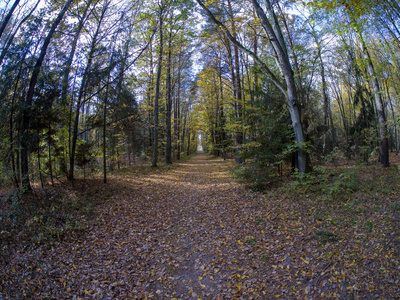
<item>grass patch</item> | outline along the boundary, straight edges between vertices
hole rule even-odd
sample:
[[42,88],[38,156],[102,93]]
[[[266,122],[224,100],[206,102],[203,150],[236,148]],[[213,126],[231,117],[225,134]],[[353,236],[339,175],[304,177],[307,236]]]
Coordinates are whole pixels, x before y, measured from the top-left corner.
[[331,232],[323,230],[315,232],[315,235],[317,239],[320,243],[325,244],[329,242],[332,243],[337,242],[338,240],[336,236],[336,235]]
[[261,259],[264,263],[268,263],[269,261],[269,257],[264,255],[264,256],[261,257]]

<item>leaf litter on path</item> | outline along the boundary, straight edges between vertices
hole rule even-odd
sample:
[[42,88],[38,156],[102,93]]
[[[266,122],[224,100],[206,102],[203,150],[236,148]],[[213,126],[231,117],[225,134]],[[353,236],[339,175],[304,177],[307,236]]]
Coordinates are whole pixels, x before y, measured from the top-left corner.
[[293,199],[284,195],[274,196],[253,192],[234,181],[230,173],[232,163],[205,156],[197,156],[188,161],[176,163],[176,167],[164,173],[148,174],[140,177],[127,175],[111,177],[110,184],[115,192],[99,210],[97,218],[91,224],[84,235],[76,239],[71,238],[50,249],[44,247],[28,250],[18,249],[7,263],[1,266],[0,277],[0,294],[3,299],[195,299],[266,299],[279,298],[288,299],[355,298],[390,298],[400,294],[398,252],[393,241],[398,239],[398,219],[387,219],[388,225],[378,234],[390,236],[392,240],[378,237],[369,240],[369,232],[338,227],[325,228],[322,221],[311,218],[315,202],[311,199]]

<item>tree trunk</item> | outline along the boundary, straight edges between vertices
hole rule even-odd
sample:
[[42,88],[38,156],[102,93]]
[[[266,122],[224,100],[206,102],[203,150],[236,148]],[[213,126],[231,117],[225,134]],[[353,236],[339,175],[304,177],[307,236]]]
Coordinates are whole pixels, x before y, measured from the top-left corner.
[[189,128],[188,133],[188,139],[187,152],[187,156],[191,155],[190,154],[190,147],[191,135],[191,131]]
[[392,116],[394,129],[394,142],[396,154],[400,153],[399,152],[399,149],[397,140],[398,140],[397,126],[394,109],[393,104],[390,98],[389,87],[386,83],[386,87],[387,97],[391,112],[392,112]]
[[387,128],[386,119],[384,111],[384,107],[380,91],[379,83],[376,74],[373,64],[364,39],[361,33],[359,33],[363,49],[364,55],[365,60],[366,58],[367,64],[367,68],[370,78],[373,90],[377,112],[379,124],[380,146],[380,152],[381,164],[384,168],[389,166],[389,147],[387,135]]
[[160,26],[159,31],[160,37],[159,56],[157,69],[156,86],[154,104],[154,124],[153,145],[152,166],[157,168],[158,154],[158,137],[159,109],[160,87],[160,81],[162,69],[163,51],[163,10],[160,13]]
[[[282,35],[279,24],[275,24],[275,30],[277,30],[277,34],[276,34],[263,10],[260,6],[257,0],[252,0],[253,6],[265,29],[277,54],[281,69],[285,79],[286,85],[282,84],[278,76],[277,77],[261,59],[250,50],[244,47],[241,43],[237,41],[224,24],[217,20],[208,8],[204,4],[201,0],[196,0],[215,24],[222,30],[230,41],[239,48],[252,56],[262,69],[269,77],[272,81],[285,95],[288,101],[288,107],[290,114],[293,128],[298,149],[299,170],[302,174],[306,171],[307,161],[307,156],[304,150],[304,143],[305,143],[298,105],[297,92],[291,67],[286,48],[282,46],[278,40],[278,37]],[[272,8],[269,12],[273,17],[274,15]],[[270,6],[269,0],[265,0],[266,4]]]
[[226,160],[225,143],[225,132],[224,125],[225,127],[224,107],[224,96],[223,89],[222,72],[222,68],[221,65],[218,71],[219,75],[219,82],[220,90],[219,90],[221,102],[220,101],[219,112],[219,117],[221,141],[222,154],[223,160]]
[[109,83],[109,79],[110,75],[109,74],[107,80],[107,84],[104,101],[103,116],[103,182],[106,183],[107,183],[107,168],[106,149],[106,139],[107,119],[107,111],[108,97]]
[[77,100],[75,116],[73,127],[72,140],[70,155],[70,168],[68,176],[69,181],[74,179],[74,174],[75,156],[77,140],[78,135],[79,121],[80,112],[83,101],[84,95],[86,88],[88,76],[90,71],[95,51],[98,36],[100,32],[101,25],[104,18],[106,12],[108,8],[109,2],[104,5],[104,6],[99,20],[97,26],[95,33],[92,40],[91,45],[89,52],[87,64],[83,75],[78,95],[78,100]]
[[0,26],[0,39],[2,35],[13,13],[15,9],[18,5],[20,1],[21,0],[15,0],[15,1],[13,5],[10,9]]
[[[9,127],[10,133],[9,132],[10,142],[10,149],[12,168],[13,176],[13,180],[16,188],[19,189],[19,185],[18,174],[16,165],[14,155],[14,142],[15,144],[14,137],[14,122],[13,124],[14,116],[14,109],[15,101],[17,94],[17,90],[21,76],[22,71],[23,67],[23,65],[21,62],[20,67],[14,86],[14,89],[11,102],[10,113]],[[21,61],[24,61],[27,53],[27,51],[26,50]]]
[[0,67],[1,65],[3,60],[8,50],[12,43],[15,36],[19,30],[19,29],[22,25],[24,23],[28,20],[35,10],[41,0],[38,0],[34,7],[33,8],[28,14],[29,15],[25,16],[18,25],[14,32],[8,37],[6,45],[3,48],[0,55]]
[[[153,61],[153,57],[152,44],[150,40],[150,52],[149,50],[150,56],[150,65],[148,93],[148,105],[149,109],[153,104],[152,99],[153,95],[153,91],[154,85],[153,87],[154,80]],[[150,108],[148,111],[148,117],[147,115],[149,127],[148,128],[148,148],[149,150],[152,145],[153,139],[153,132],[152,127],[149,125],[152,124],[152,114]]]
[[267,33],[276,52],[285,80],[287,89],[288,107],[290,114],[298,148],[298,164],[299,172],[302,173],[306,172],[307,162],[307,156],[303,149],[305,142],[303,132],[298,105],[297,89],[296,88],[292,68],[288,56],[288,54],[277,19],[270,3],[270,0],[265,0],[266,7],[271,19],[273,20],[273,26],[272,26],[257,0],[252,0],[253,5]]
[[186,103],[186,106],[184,103],[183,108],[183,121],[182,132],[180,150],[183,154],[185,151],[185,142],[186,128],[187,116],[189,108],[189,103]]
[[42,64],[44,60],[47,50],[53,35],[57,27],[61,21],[64,15],[72,2],[72,0],[68,0],[63,9],[59,13],[55,21],[52,25],[49,32],[46,37],[42,46],[40,53],[33,70],[32,75],[30,82],[26,100],[26,104],[27,110],[25,110],[22,116],[21,133],[22,131],[21,150],[21,177],[22,189],[25,191],[31,191],[32,189],[30,184],[29,175],[29,168],[28,164],[29,152],[29,143],[30,139],[29,135],[31,112],[32,105],[34,93],[36,85]]
[[48,151],[49,169],[50,177],[52,186],[54,186],[53,173],[52,161],[51,150],[51,125],[49,122],[48,135]]
[[166,164],[168,165],[172,164],[172,124],[171,120],[172,114],[171,110],[172,104],[172,97],[171,74],[171,70],[172,48],[172,28],[169,33],[168,50],[167,73],[167,78],[166,87],[167,91],[166,104],[166,157]]
[[[233,45],[234,55],[234,63],[232,59],[233,66],[231,72],[233,77],[232,78],[234,88],[235,100],[234,106],[236,122],[240,124],[242,115],[241,110],[242,112],[242,94],[241,87],[240,68],[239,53],[237,45]],[[236,124],[235,129],[235,162],[240,165],[243,161],[240,155],[240,148],[243,142],[243,133],[238,129],[242,126]],[[233,29],[233,36],[236,40],[236,29],[233,12],[230,0],[228,0],[228,7],[231,20],[231,25]]]
[[79,20],[78,26],[75,32],[70,52],[67,60],[65,66],[65,70],[62,81],[62,84],[61,103],[63,107],[67,98],[67,95],[69,83],[69,76],[71,69],[73,59],[75,55],[77,44],[79,37],[84,25],[86,17],[87,12],[90,4],[88,4],[85,8],[84,12],[83,12],[81,17]]
[[[322,55],[320,46],[318,43],[318,56],[320,63],[321,70],[319,71],[321,72],[322,88],[324,103],[324,129],[323,140],[324,138],[323,145],[323,153],[326,154],[327,150],[326,148],[327,138],[328,125],[329,111],[329,104],[330,106],[327,90],[327,85],[325,75],[325,71],[324,64],[322,59]],[[332,136],[332,147],[334,143],[333,130],[333,124],[331,124]]]
[[179,61],[178,80],[177,93],[175,98],[174,115],[174,127],[176,142],[176,147],[175,147],[177,152],[176,155],[176,159],[180,161],[180,125],[181,127],[180,120],[181,116],[180,111],[180,100],[181,80],[181,70],[182,66],[180,65],[181,61],[181,57],[179,54]]

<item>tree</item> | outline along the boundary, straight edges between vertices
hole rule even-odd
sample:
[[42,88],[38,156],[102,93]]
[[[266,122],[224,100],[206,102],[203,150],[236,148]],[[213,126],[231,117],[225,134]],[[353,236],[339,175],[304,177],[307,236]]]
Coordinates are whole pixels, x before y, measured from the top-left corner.
[[29,191],[32,189],[30,184],[29,177],[28,157],[29,155],[29,140],[30,142],[29,134],[31,114],[31,110],[34,93],[40,70],[44,59],[46,55],[47,49],[51,41],[53,35],[57,27],[61,21],[73,0],[67,0],[67,1],[63,8],[59,13],[56,19],[52,25],[45,39],[41,49],[40,53],[33,70],[25,103],[26,107],[26,111],[24,111],[22,118],[21,130],[23,137],[21,141],[21,177],[22,189],[25,191]]
[[382,167],[389,167],[389,149],[387,133],[387,127],[386,120],[379,82],[372,59],[371,58],[363,32],[364,28],[363,28],[365,21],[364,17],[368,15],[371,9],[380,7],[380,1],[377,2],[367,0],[363,1],[360,1],[356,7],[346,2],[341,2],[337,3],[329,2],[323,4],[319,3],[314,3],[315,6],[324,8],[328,10],[333,8],[340,9],[349,20],[349,28],[354,28],[360,42],[364,60],[365,61],[374,96],[379,125],[380,145],[380,157]]
[[154,110],[154,124],[153,143],[152,167],[157,167],[158,157],[158,137],[159,115],[159,110],[160,88],[160,82],[162,69],[163,53],[163,23],[165,8],[165,3],[162,3],[159,7],[158,17],[159,19],[159,52],[157,70],[156,85],[155,89]]
[[14,11],[18,5],[20,1],[21,0],[15,0],[12,6],[5,17],[1,23],[0,28],[0,39],[2,35],[12,15]]
[[276,16],[272,6],[269,0],[265,0],[266,10],[272,21],[272,25],[270,22],[265,11],[256,0],[251,1],[256,12],[261,21],[262,26],[270,40],[278,60],[280,69],[285,79],[286,86],[279,80],[278,76],[271,71],[265,63],[252,51],[243,46],[231,33],[229,29],[224,24],[217,20],[213,14],[201,0],[197,0],[198,3],[203,9],[214,23],[221,28],[230,41],[239,48],[253,57],[257,63],[259,63],[263,70],[286,96],[289,112],[291,116],[296,142],[298,149],[298,168],[301,173],[306,172],[307,158],[306,152],[304,151],[305,143],[302,126],[299,113],[297,91],[286,45]]
[[98,20],[94,34],[92,38],[87,59],[86,66],[82,78],[78,94],[75,112],[75,116],[73,125],[72,136],[72,140],[70,154],[70,167],[68,177],[69,180],[73,180],[74,178],[75,153],[77,144],[78,136],[79,119],[81,108],[85,101],[85,94],[88,83],[89,78],[96,49],[97,44],[99,41],[98,39],[101,32],[101,27],[105,17],[111,1],[104,1],[104,2],[99,15]]

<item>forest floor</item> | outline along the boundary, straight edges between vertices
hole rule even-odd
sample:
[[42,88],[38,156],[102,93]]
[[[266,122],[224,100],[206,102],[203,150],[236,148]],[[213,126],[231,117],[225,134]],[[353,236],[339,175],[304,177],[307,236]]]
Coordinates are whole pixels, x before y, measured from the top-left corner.
[[[307,186],[290,182],[279,188],[263,193],[255,192],[234,180],[230,171],[234,164],[203,155],[198,155],[189,160],[175,164],[168,170],[139,173],[125,172],[111,176],[106,186],[96,179],[81,181],[79,191],[72,192],[62,205],[77,205],[71,199],[84,196],[97,204],[82,213],[80,223],[66,216],[58,221],[63,224],[70,222],[73,234],[67,234],[61,239],[45,240],[49,232],[36,234],[36,238],[28,239],[27,232],[21,231],[16,241],[11,227],[1,230],[2,250],[0,261],[0,299],[276,299],[394,299],[400,295],[400,201],[398,191],[398,169],[383,170],[379,168],[369,169],[373,180],[382,179],[380,185],[390,187],[377,194],[375,188],[367,189],[345,185],[352,177],[341,176],[344,182],[323,194],[310,189],[317,182],[308,182]],[[31,221],[31,227],[49,222],[43,215]],[[52,235],[61,237],[59,232]]]

